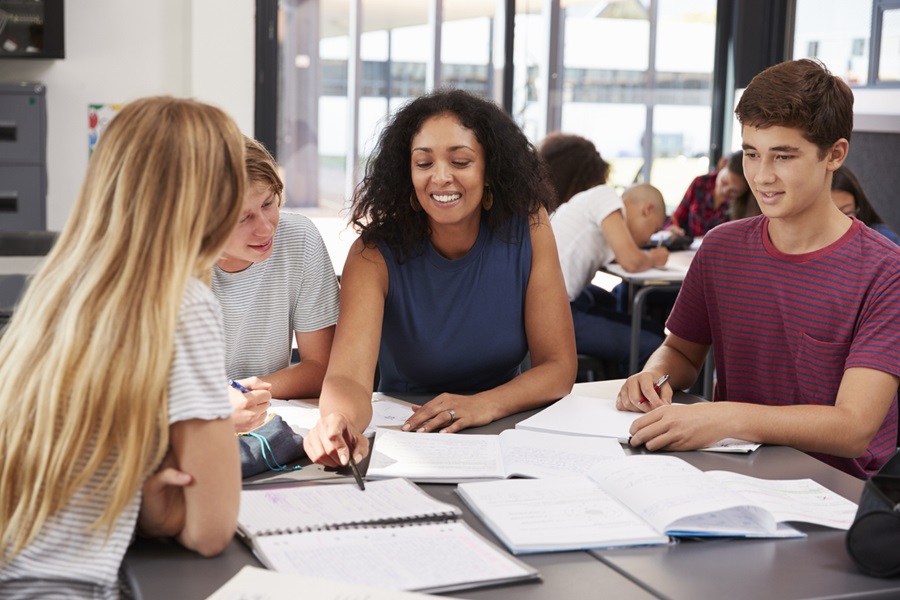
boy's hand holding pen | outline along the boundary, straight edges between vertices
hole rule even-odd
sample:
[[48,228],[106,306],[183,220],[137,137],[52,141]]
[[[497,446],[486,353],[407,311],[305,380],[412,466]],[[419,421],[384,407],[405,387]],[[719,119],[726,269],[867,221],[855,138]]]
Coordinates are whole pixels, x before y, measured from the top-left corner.
[[[665,374],[655,382],[653,386],[653,389],[658,395],[663,385],[667,382],[669,378],[669,374]],[[650,401],[646,397],[642,397],[642,400],[640,400],[639,404],[647,403]]]

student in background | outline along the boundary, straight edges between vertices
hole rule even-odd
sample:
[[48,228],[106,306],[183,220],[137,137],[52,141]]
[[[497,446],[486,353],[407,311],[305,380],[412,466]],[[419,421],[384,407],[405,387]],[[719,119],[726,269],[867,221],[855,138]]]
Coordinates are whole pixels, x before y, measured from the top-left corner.
[[[237,380],[251,390],[235,408],[234,425],[237,432],[252,430],[262,424],[271,397],[287,399],[318,397],[327,366],[339,308],[339,291],[334,268],[318,230],[306,216],[281,211],[283,185],[273,158],[260,142],[246,138],[248,186],[239,223],[213,270],[212,289],[222,307],[225,329],[226,371],[229,378]],[[301,361],[291,366],[292,335],[296,342]]]
[[573,195],[606,183],[610,172],[610,165],[603,159],[593,143],[584,137],[558,132],[552,132],[546,136],[539,146],[539,153],[543,162],[549,166],[550,178],[556,191],[558,205],[566,203]]
[[[853,115],[853,94],[847,85],[817,62],[805,59],[775,65],[756,76],[745,90],[735,111],[742,126],[745,174],[764,215],[721,225],[706,236],[694,259],[667,324],[670,334],[639,374],[628,378],[616,401],[619,409],[648,412],[633,423],[631,444],[654,450],[694,450],[725,438],[796,447],[858,478],[872,476],[897,449],[897,394],[900,372],[900,248],[858,221],[846,218],[831,200],[832,177],[848,155]],[[698,376],[709,346],[713,345],[717,375],[716,402],[670,407],[673,389],[688,389]],[[652,384],[666,373],[671,376],[658,395]]]
[[[574,336],[555,244],[544,204],[554,197],[536,151],[512,119],[493,103],[460,90],[439,90],[405,104],[384,130],[353,200],[353,222],[361,235],[349,252],[342,279],[341,308],[333,350],[320,401],[321,420],[303,441],[308,455],[323,464],[346,464],[351,450],[358,460],[369,450],[362,432],[371,419],[371,396],[377,359],[380,375],[379,391],[433,394],[437,397],[418,408],[402,429],[420,432],[454,432],[554,401],[572,390],[576,367]],[[523,372],[520,365],[530,352],[531,368]]]
[[689,187],[683,199],[672,215],[668,229],[674,234],[695,237],[703,236],[714,227],[727,221],[757,214],[751,201],[743,171],[741,150],[731,154],[726,165],[714,172],[696,177]]
[[173,536],[183,545],[206,556],[218,554],[232,539],[236,525],[240,488],[240,468],[225,379],[223,341],[217,302],[203,281],[238,221],[245,187],[243,139],[236,125],[220,110],[192,101],[161,97],[138,100],[126,105],[108,126],[94,152],[77,203],[56,244],[32,280],[0,342],[0,377],[9,384],[0,387],[0,434],[5,446],[0,482],[0,595],[113,598],[128,591],[119,567],[136,529],[150,536]]
[[833,175],[831,196],[836,206],[846,215],[857,218],[866,225],[880,233],[896,244],[900,245],[900,237],[889,228],[883,221],[871,205],[857,177],[847,166],[841,166]]
[[[548,167],[561,198],[571,196],[550,216],[573,318],[578,353],[619,362],[622,373],[627,372],[631,334],[630,318],[616,311],[614,295],[590,283],[598,270],[612,262],[618,262],[626,271],[637,272],[664,265],[668,258],[668,249],[661,247],[645,251],[640,249],[665,222],[665,205],[660,191],[646,183],[630,187],[621,198],[611,186],[605,184],[607,170],[593,143],[579,136],[553,133],[540,144],[540,155]],[[641,364],[659,346],[663,339],[661,326],[657,331],[648,326],[641,333]],[[585,173],[572,165],[586,169]]]

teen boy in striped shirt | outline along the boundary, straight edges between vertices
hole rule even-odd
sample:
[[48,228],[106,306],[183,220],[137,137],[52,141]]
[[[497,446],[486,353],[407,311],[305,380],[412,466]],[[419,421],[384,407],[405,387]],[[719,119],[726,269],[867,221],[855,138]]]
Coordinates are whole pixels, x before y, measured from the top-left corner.
[[[647,412],[633,424],[631,444],[654,450],[692,450],[727,437],[795,447],[861,479],[873,474],[897,450],[897,398],[900,370],[900,253],[890,241],[837,209],[830,197],[832,175],[847,157],[852,126],[853,95],[848,86],[815,61],[799,60],[775,65],[753,78],[735,110],[742,127],[745,175],[763,215],[722,225],[708,233],[692,265],[666,327],[672,332],[646,364],[644,371],[629,378],[617,397],[618,409]],[[672,389],[685,389],[695,382],[709,346],[713,346],[717,371],[716,402],[688,406],[671,406]],[[666,373],[670,378],[657,395],[652,383]]]

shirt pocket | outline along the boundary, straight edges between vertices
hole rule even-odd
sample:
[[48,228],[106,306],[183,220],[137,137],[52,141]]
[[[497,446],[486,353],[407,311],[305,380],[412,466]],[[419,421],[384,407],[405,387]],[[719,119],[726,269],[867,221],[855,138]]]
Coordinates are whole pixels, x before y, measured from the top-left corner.
[[801,332],[796,362],[797,382],[802,399],[808,403],[834,405],[838,389],[843,376],[844,368],[850,347],[850,342],[835,342],[819,340]]

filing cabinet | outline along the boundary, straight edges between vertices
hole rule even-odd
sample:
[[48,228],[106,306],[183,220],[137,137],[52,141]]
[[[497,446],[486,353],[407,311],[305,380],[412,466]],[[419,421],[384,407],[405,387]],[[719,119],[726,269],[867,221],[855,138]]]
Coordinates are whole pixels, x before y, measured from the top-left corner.
[[45,87],[38,83],[0,83],[0,231],[29,231],[46,229],[46,196],[47,186],[46,163],[46,134],[47,127]]

